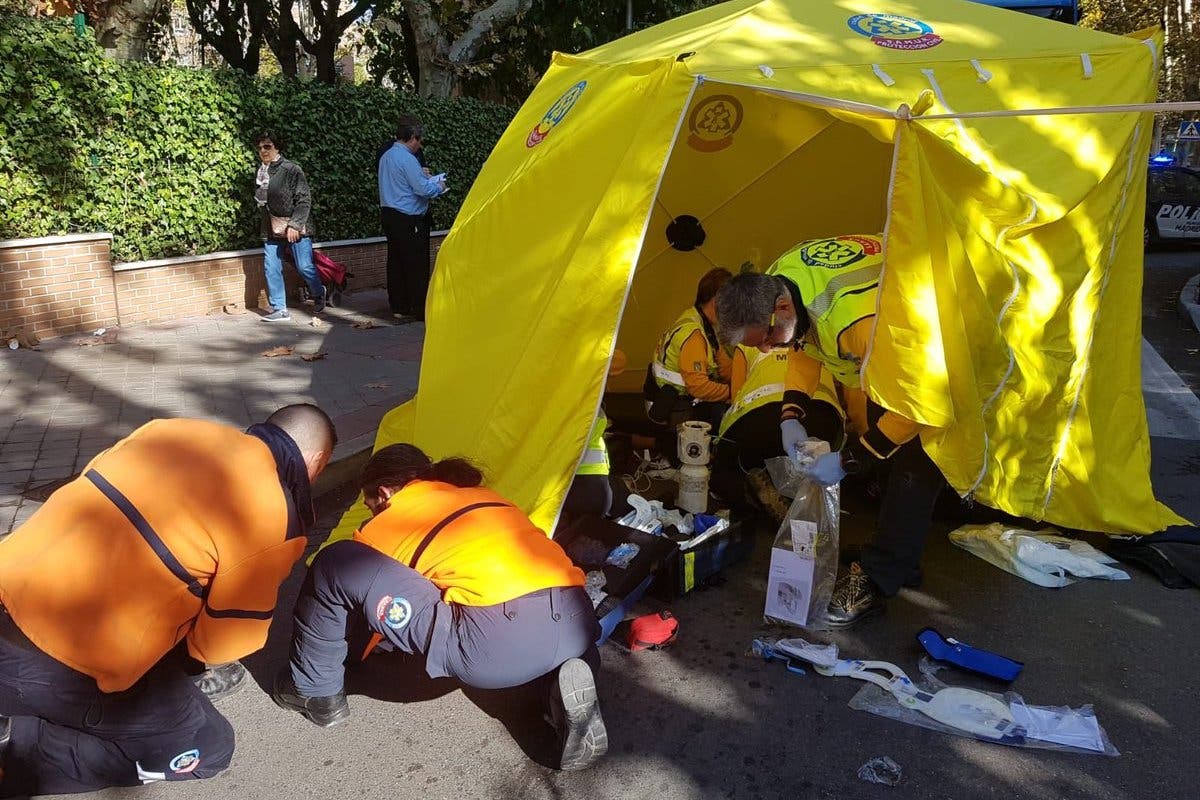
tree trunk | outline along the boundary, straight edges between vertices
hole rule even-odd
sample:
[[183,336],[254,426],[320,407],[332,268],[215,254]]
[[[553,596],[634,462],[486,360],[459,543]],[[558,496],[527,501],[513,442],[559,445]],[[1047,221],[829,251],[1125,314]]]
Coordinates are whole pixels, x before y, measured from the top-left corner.
[[141,61],[145,59],[153,21],[159,13],[163,0],[117,0],[105,7],[104,16],[93,21],[97,40],[106,49],[113,49],[117,58],[132,61]]
[[267,43],[279,64],[282,73],[285,77],[294,78],[298,73],[298,61],[299,29],[293,17],[293,0],[280,0],[276,19],[267,21],[266,30]]
[[427,0],[404,0],[403,7],[413,32],[413,46],[417,53],[419,68],[418,93],[425,97],[449,98],[457,87],[459,71],[475,57],[483,43],[485,35],[498,25],[506,23],[530,7],[533,0],[497,0],[473,15],[464,33],[452,42],[448,41]]

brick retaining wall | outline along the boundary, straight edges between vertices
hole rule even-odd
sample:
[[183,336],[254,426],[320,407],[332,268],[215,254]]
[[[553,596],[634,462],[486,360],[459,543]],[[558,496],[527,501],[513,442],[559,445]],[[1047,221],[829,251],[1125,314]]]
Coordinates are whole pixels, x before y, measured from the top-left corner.
[[[72,236],[0,241],[0,332],[22,328],[44,338],[115,325],[157,321],[206,314],[234,301],[252,309],[266,303],[261,249],[256,249],[113,265],[110,259],[111,234],[83,234]],[[385,286],[386,242],[381,238],[318,243],[315,247],[346,266],[354,276],[349,282],[350,291]],[[290,292],[300,281],[294,269],[285,267],[285,278]],[[436,257],[444,232],[432,236],[432,259]]]

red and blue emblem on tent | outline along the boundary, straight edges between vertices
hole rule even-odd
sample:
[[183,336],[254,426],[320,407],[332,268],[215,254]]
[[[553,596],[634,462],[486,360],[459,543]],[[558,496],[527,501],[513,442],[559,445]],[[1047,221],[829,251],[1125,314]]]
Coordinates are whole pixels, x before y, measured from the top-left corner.
[[935,47],[944,40],[935,33],[930,25],[917,19],[891,14],[861,14],[851,17],[848,21],[849,28],[859,34],[868,37],[877,46],[898,50],[922,50]]
[[587,80],[581,80],[556,100],[554,104],[548,109],[539,123],[530,131],[526,141],[526,147],[531,148],[541,143],[565,117],[578,100],[586,88]]

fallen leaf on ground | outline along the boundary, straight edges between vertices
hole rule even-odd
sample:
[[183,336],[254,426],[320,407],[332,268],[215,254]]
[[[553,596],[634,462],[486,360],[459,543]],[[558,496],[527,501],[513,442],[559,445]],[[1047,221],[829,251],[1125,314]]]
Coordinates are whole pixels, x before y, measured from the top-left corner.
[[231,302],[223,306],[224,313],[232,315],[240,315],[246,313],[246,309],[242,303],[238,302]]
[[353,328],[363,330],[367,329],[371,329],[378,327],[373,320],[365,320],[363,321],[357,322],[352,325]]
[[115,343],[117,339],[117,331],[113,330],[107,332],[102,335],[93,335],[76,339],[73,343],[78,346],[92,346]]
[[315,353],[303,354],[301,356],[302,361],[310,362],[325,359],[328,353],[324,352],[313,352]]
[[278,346],[265,351],[261,355],[264,357],[271,358],[291,355],[294,351],[294,347],[290,346]]
[[375,382],[366,384],[366,388],[375,389],[383,389],[390,388],[390,384],[386,382]]

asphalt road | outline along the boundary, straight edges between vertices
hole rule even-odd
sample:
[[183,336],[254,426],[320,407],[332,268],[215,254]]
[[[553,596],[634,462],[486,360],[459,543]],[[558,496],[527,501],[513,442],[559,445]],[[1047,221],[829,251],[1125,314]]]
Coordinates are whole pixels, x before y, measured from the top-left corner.
[[[467,692],[421,680],[409,665],[382,658],[355,680],[351,721],[327,732],[275,707],[261,688],[254,686],[221,705],[239,733],[234,765],[216,780],[100,793],[97,797],[184,798],[469,798],[948,798],[1059,798],[1180,800],[1200,796],[1191,772],[1200,739],[1194,660],[1200,649],[1196,590],[1170,591],[1140,572],[1125,582],[1088,581],[1059,590],[1039,589],[955,548],[944,535],[954,522],[944,519],[928,544],[923,588],[903,591],[881,618],[833,638],[845,656],[894,661],[915,676],[920,651],[913,635],[926,625],[1025,662],[1025,671],[1011,687],[1033,705],[1091,705],[1121,755],[1112,757],[1017,749],[939,734],[851,709],[846,704],[862,685],[852,680],[794,675],[746,655],[751,639],[769,632],[760,621],[769,537],[749,560],[725,573],[725,584],[693,593],[669,605],[682,624],[678,644],[663,652],[632,654],[612,644],[603,648],[602,698],[612,749],[604,763],[585,773],[565,774],[549,769],[549,733],[526,698],[510,693]],[[1185,327],[1174,308],[1183,281],[1200,270],[1195,252],[1170,252],[1149,256],[1144,306],[1146,338],[1194,392],[1198,386],[1200,334]],[[1199,518],[1200,442],[1168,436],[1154,438],[1155,478],[1185,513]],[[286,658],[291,621],[286,615],[276,620],[268,647],[245,662],[263,687]],[[892,789],[865,783],[855,775],[862,763],[887,754],[903,767],[903,781]],[[862,541],[871,528],[868,513],[846,516],[842,542]],[[349,497],[327,497],[323,525],[333,524]],[[290,608],[300,573],[288,583],[280,608]],[[959,672],[950,682],[979,685]]]

